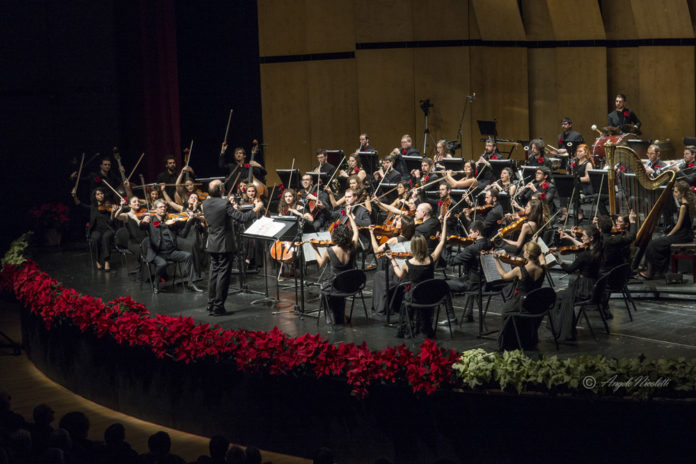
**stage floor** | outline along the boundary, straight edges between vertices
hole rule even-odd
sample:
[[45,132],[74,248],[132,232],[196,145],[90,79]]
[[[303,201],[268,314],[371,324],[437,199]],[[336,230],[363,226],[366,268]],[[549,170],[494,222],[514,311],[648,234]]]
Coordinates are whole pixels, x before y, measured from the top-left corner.
[[[366,321],[360,300],[356,300],[352,325],[331,329],[322,321],[318,328],[316,318],[309,315],[318,309],[318,292],[316,267],[312,267],[305,283],[305,317],[293,311],[295,303],[294,279],[288,276],[278,283],[276,267],[269,269],[268,286],[270,296],[275,297],[277,283],[281,301],[272,306],[251,303],[264,297],[265,284],[263,274],[248,275],[248,288],[255,293],[231,293],[239,288],[238,275],[233,276],[226,306],[230,314],[220,317],[207,316],[207,293],[193,293],[181,287],[164,286],[160,294],[154,295],[148,282],[140,283],[122,267],[120,256],[115,253],[112,257],[113,270],[109,273],[93,269],[87,249],[82,246],[67,246],[62,249],[39,249],[35,256],[40,268],[67,286],[107,301],[127,295],[144,304],[154,313],[189,316],[198,321],[216,324],[228,329],[270,330],[275,326],[290,336],[319,332],[332,343],[365,343],[374,350],[404,343],[409,349],[416,349],[424,338],[402,339],[396,337],[396,327],[374,319]],[[568,357],[586,354],[600,354],[612,357],[628,357],[643,354],[649,358],[696,357],[696,303],[688,298],[696,298],[696,284],[691,284],[690,276],[686,276],[689,283],[678,286],[670,286],[667,290],[678,293],[677,298],[654,298],[655,293],[645,293],[649,298],[636,299],[638,311],[630,322],[622,299],[611,299],[610,306],[614,317],[609,323],[611,334],[606,335],[599,314],[591,310],[589,315],[598,340],[594,340],[584,324],[579,326],[577,342],[561,343],[557,352],[549,330],[542,324],[538,353]],[[475,311],[475,322],[453,326],[454,334],[451,339],[446,325],[437,330],[437,341],[441,346],[461,351],[477,348],[493,351],[497,349],[497,333],[478,339],[478,315]],[[500,326],[500,298],[491,302],[486,322],[491,330]],[[373,271],[369,271],[365,300],[370,314]],[[558,288],[565,287],[567,280],[560,271],[552,271],[553,278]],[[656,281],[637,285],[646,290],[663,288]],[[454,300],[456,315],[461,317],[463,297]],[[131,256],[127,266],[132,270],[137,264]],[[198,285],[205,290],[208,281],[205,277]]]

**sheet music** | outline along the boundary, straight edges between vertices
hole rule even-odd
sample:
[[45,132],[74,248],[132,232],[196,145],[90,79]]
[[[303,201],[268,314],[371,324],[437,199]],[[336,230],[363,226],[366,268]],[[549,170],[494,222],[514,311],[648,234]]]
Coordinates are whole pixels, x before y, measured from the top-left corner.
[[[312,239],[322,241],[330,241],[331,237],[330,232],[326,231],[315,233],[310,233],[302,234],[302,242],[308,241]],[[316,262],[316,256],[313,248],[310,243],[303,243],[302,248],[304,258],[305,262]]]
[[[481,265],[485,280],[489,283],[494,282],[500,281],[503,279],[497,269],[495,259],[492,254],[481,254]],[[508,272],[513,268],[509,264],[501,262],[502,267],[506,274]]]
[[[397,243],[389,245],[389,249],[394,253],[411,253],[411,240]],[[403,265],[407,259],[394,258],[399,268],[403,267]]]
[[285,227],[284,223],[275,221],[271,218],[265,217],[261,217],[254,222],[251,226],[244,231],[245,234],[255,235],[265,237],[272,237],[277,234]]
[[541,238],[537,238],[537,244],[539,245],[541,249],[542,255],[544,255],[547,265],[548,266],[550,266],[557,262],[557,261],[554,255],[550,254],[546,254],[549,250],[549,248]]

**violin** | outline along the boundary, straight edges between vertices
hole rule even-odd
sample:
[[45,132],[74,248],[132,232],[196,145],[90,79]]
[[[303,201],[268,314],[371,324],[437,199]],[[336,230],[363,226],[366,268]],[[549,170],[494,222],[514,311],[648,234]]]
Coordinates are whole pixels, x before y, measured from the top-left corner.
[[101,212],[110,212],[114,209],[115,205],[114,205],[108,201],[104,203],[100,205],[99,205],[97,209]]
[[482,215],[487,213],[493,209],[494,205],[492,204],[485,204],[487,205],[478,206],[470,208],[464,209],[465,212],[469,214],[473,212],[475,212]]
[[[463,237],[456,235],[450,235],[446,237],[446,245],[461,245],[465,247],[475,243],[476,239],[469,237]],[[430,240],[439,240],[440,238],[436,236],[430,236]]]
[[504,237],[509,234],[521,228],[524,224],[526,220],[527,219],[523,217],[518,219],[509,225],[501,229],[501,230],[498,234],[499,236]]
[[203,201],[209,197],[209,193],[207,192],[203,192],[202,190],[198,189],[197,188],[194,192],[198,197],[200,201]]
[[149,210],[145,207],[143,207],[136,211],[134,212],[135,216],[140,219],[144,217],[145,216],[152,216],[156,213],[155,212],[154,210]]
[[582,229],[575,227],[574,227],[570,229],[564,229],[560,228],[558,229],[559,235],[562,231],[563,232],[568,235],[574,235],[579,238],[582,237],[583,233]]
[[559,248],[558,251],[561,255],[565,255],[569,254],[578,253],[586,250],[589,249],[589,244],[582,244],[584,245],[571,246],[567,246]]
[[626,232],[626,229],[618,227],[614,227],[609,231],[610,235],[618,235],[623,233]]
[[506,263],[512,266],[523,266],[527,264],[527,259],[523,257],[512,256],[508,254],[504,253],[499,253],[501,254],[496,254],[497,257],[501,262]]
[[[398,259],[407,259],[412,258],[412,253],[410,252],[392,252],[391,254],[393,258]],[[381,258],[386,256],[386,252],[380,252],[375,254],[376,258]]]
[[[384,225],[375,225],[374,228],[375,235],[387,236],[388,237],[393,237],[399,234],[400,230],[395,227],[391,227]],[[358,226],[358,230],[370,229],[370,226]]]

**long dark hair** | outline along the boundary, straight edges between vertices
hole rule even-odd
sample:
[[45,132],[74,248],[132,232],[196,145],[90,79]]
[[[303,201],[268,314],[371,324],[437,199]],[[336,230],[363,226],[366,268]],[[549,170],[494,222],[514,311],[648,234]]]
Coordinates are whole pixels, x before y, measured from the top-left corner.
[[590,251],[594,260],[600,261],[603,259],[605,250],[604,249],[604,245],[602,232],[597,228],[593,225],[584,225],[583,230],[587,235],[590,239]]

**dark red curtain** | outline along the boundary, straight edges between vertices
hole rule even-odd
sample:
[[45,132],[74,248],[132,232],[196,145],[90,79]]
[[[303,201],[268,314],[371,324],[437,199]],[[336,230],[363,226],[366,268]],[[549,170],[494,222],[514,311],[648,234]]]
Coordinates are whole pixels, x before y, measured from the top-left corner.
[[176,33],[176,20],[174,0],[141,0],[140,4],[143,90],[143,132],[145,157],[143,161],[146,178],[153,179],[157,173],[163,170],[165,157],[173,154],[177,159],[177,166],[181,166],[180,120]]

